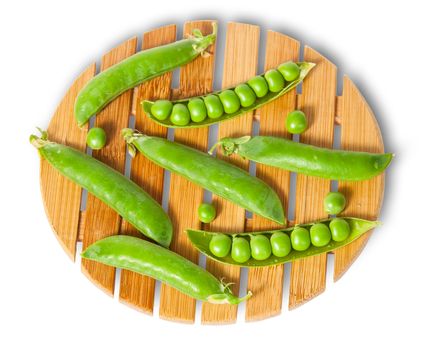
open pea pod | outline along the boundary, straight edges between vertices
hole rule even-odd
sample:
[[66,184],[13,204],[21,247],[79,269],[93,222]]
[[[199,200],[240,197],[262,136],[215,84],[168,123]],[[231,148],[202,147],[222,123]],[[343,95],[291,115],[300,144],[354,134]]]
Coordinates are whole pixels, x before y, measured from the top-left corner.
[[200,230],[187,229],[186,232],[191,243],[201,252],[210,258],[223,263],[233,265],[237,265],[243,267],[262,267],[281,264],[295,260],[333,251],[352,242],[365,233],[382,224],[378,221],[370,221],[362,219],[349,217],[340,217],[347,221],[350,227],[350,234],[344,241],[338,242],[332,240],[326,245],[322,247],[316,247],[311,245],[308,249],[301,251],[292,250],[289,254],[283,257],[279,257],[272,255],[268,258],[264,260],[256,260],[252,258],[243,263],[239,263],[232,259],[231,254],[221,258],[213,255],[209,248],[209,244],[213,236],[218,235],[229,235],[233,238],[238,237],[244,237],[248,238],[254,235],[264,235],[269,238],[273,233],[282,232],[290,235],[294,228],[303,227],[309,230],[312,225],[318,223],[322,223],[329,224],[332,219],[326,219],[306,224],[297,225],[292,227],[274,230],[253,232],[237,233],[233,234],[229,233],[211,232]]
[[[236,118],[247,112],[260,108],[261,106],[274,100],[296,87],[300,83],[301,83],[310,71],[315,65],[315,63],[307,62],[298,62],[296,63],[300,69],[299,77],[290,82],[279,92],[268,92],[265,96],[256,98],[255,102],[248,107],[242,107],[235,112],[229,114],[224,112],[221,117],[215,118],[206,117],[203,121],[197,122],[190,121],[187,125],[175,125],[169,118],[162,120],[155,118],[151,112],[151,109],[155,101],[146,100],[142,101],[142,107],[147,116],[155,122],[163,126],[170,128],[194,128],[206,126]],[[172,105],[181,104],[188,105],[189,101],[195,97],[188,98],[172,101]],[[197,98],[203,99],[209,95],[217,95],[226,90],[234,90],[235,86],[231,88],[225,89],[201,96],[197,96]],[[263,77],[266,74],[262,74]]]

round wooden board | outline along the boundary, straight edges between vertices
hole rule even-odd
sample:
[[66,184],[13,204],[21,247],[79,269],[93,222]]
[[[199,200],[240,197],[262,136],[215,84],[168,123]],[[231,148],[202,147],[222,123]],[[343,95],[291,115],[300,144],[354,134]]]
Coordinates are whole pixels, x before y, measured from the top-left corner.
[[[339,143],[342,149],[383,152],[384,148],[379,128],[371,110],[351,80],[344,75],[342,96],[336,96],[337,77],[336,66],[312,48],[305,46],[300,56],[300,42],[281,33],[267,31],[266,39],[265,65],[260,71],[275,67],[282,61],[303,59],[317,64],[302,85],[301,94],[292,91],[257,111],[218,125],[218,137],[252,134],[254,119],[259,122],[259,134],[290,137],[284,127],[284,117],[291,109],[302,109],[308,117],[310,126],[299,141],[330,148]],[[171,89],[172,74],[168,73],[123,94],[107,106],[96,118],[95,125],[106,129],[109,144],[103,149],[92,155],[124,173],[127,154],[125,144],[118,131],[128,126],[131,116],[135,116],[135,128],[147,134],[166,137],[168,130],[150,121],[140,108],[140,100],[147,99],[186,97],[212,91],[216,55],[214,46],[209,57],[199,58],[180,69],[179,89]],[[81,240],[83,248],[101,238],[119,233],[140,236],[142,235],[99,200],[88,193],[85,208],[81,209],[82,189],[61,176],[45,161],[41,160],[41,189],[47,216],[59,241],[71,259],[75,260],[77,242]],[[322,203],[324,195],[330,190],[331,182],[256,164],[256,175],[270,184],[279,194],[287,211],[290,198],[294,198],[294,218],[289,224],[307,222],[326,217]],[[227,23],[224,52],[217,53],[224,56],[222,87],[230,86],[246,80],[257,73],[260,33],[259,26],[240,23]],[[168,212],[174,224],[174,235],[171,249],[197,263],[199,257],[197,251],[190,245],[184,232],[185,227],[201,228],[195,212],[204,195],[203,189],[171,173]],[[282,307],[284,266],[248,270],[247,289],[252,291],[254,296],[247,302],[245,319],[249,321],[263,319],[281,313]],[[49,138],[84,151],[87,128],[78,129],[73,114],[73,105],[78,92],[97,72],[93,63],[74,82],[59,105],[48,127]],[[325,291],[327,267],[327,254],[292,262],[290,270],[289,309],[295,308]],[[339,182],[337,188],[347,196],[348,205],[343,214],[368,219],[377,219],[383,198],[384,174],[368,181],[358,182]],[[207,229],[236,232],[274,228],[276,224],[257,216],[246,219],[245,210],[213,195],[212,200],[218,208],[218,217]],[[119,297],[122,302],[148,314],[153,312],[155,283],[153,279],[127,271],[121,271]],[[159,314],[162,319],[191,323],[195,321],[196,301],[161,283]],[[164,171],[139,154],[131,163],[130,177],[161,203],[164,184]],[[96,285],[112,296],[115,290],[115,268],[82,259],[82,272]],[[334,280],[339,279],[361,252],[369,237],[370,232],[348,246],[334,252]],[[234,323],[237,317],[237,306],[202,303],[201,322],[205,324]],[[141,50],[176,41],[177,25],[168,25],[143,34]],[[137,38],[131,38],[104,55],[101,61],[100,71],[137,52]],[[174,140],[206,151],[208,143],[208,128],[175,131]],[[218,277],[234,283],[233,291],[245,295],[245,290],[239,291],[240,269],[207,260],[206,268]],[[185,22],[184,35],[198,27],[204,34],[212,31],[211,21]],[[234,157],[230,161],[245,169],[249,168],[248,162]],[[295,181],[295,194],[289,197],[290,181]],[[335,140],[336,128],[341,128],[341,140]]]

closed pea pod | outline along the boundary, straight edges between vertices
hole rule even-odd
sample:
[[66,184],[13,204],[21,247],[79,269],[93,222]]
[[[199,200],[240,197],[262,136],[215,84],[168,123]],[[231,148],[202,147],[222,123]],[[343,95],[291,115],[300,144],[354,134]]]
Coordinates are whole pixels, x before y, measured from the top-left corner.
[[108,237],[96,242],[87,248],[81,255],[84,258],[96,261],[114,267],[128,270],[154,278],[167,284],[185,294],[198,300],[219,304],[238,304],[251,296],[250,292],[244,297],[240,298],[232,294],[229,286],[224,284],[207,271],[181,256],[169,250],[135,237],[122,235]]

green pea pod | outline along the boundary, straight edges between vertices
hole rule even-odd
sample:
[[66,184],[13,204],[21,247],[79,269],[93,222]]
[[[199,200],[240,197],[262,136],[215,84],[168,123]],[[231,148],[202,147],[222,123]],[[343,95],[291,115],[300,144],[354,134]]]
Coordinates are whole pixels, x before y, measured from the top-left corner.
[[89,119],[89,118],[101,110],[107,104],[119,95],[127,90],[136,86],[146,81],[173,70],[190,62],[200,55],[206,55],[205,50],[215,41],[217,32],[217,26],[215,22],[213,24],[213,33],[206,36],[201,35],[200,30],[194,30],[193,34],[190,38],[139,52],[103,71],[90,80],[80,92],[76,100],[74,108],[74,112],[77,123],[81,128]]
[[171,251],[141,239],[130,236],[119,235],[117,236],[111,236],[96,242],[88,247],[81,255],[84,258],[100,262],[107,265],[129,270],[152,277],[165,283],[185,294],[199,300],[217,304],[237,304],[251,297],[250,291],[245,297],[240,298],[232,294],[228,284],[224,284],[210,273],[187,259]]
[[[311,226],[317,222],[298,225],[288,228],[266,231],[228,234],[224,233],[203,231],[201,230],[187,229],[186,232],[190,241],[197,249],[208,257],[215,260],[226,264],[235,265],[246,267],[262,267],[276,265],[286,263],[295,260],[333,251],[352,242],[368,231],[381,224],[377,221],[371,221],[355,218],[344,217],[343,219],[347,221],[350,227],[350,234],[347,239],[341,242],[331,241],[326,245],[321,247],[311,246],[303,251],[297,251],[293,250],[287,255],[283,257],[279,257],[272,255],[268,258],[264,260],[256,260],[252,258],[242,263],[237,262],[229,255],[222,257],[215,256],[209,249],[209,244],[212,238],[216,235],[229,235],[233,238],[238,237],[244,237],[248,238],[255,235],[263,235],[270,237],[273,233],[282,232],[290,235],[293,230],[298,227],[303,227],[309,230]],[[327,224],[332,220],[330,219],[318,221],[319,222]]]
[[234,165],[218,159],[196,149],[158,137],[149,136],[138,133],[131,129],[123,129],[122,134],[129,146],[130,153],[135,156],[136,148],[145,156],[158,165],[170,171],[178,174],[206,189],[250,211],[284,225],[285,221],[284,211],[279,197],[271,187],[258,178],[252,176],[247,172]]
[[47,140],[47,133],[42,131],[42,136],[31,135],[30,141],[38,150],[40,155],[45,159],[57,170],[63,175],[88,191],[112,208],[136,228],[152,239],[165,247],[169,247],[172,237],[173,228],[170,219],[161,206],[143,190],[128,178],[117,171],[92,157],[70,147]]
[[[297,63],[300,68],[300,74],[298,78],[289,83],[279,92],[268,92],[265,96],[257,98],[255,102],[248,107],[241,107],[236,112],[228,114],[224,113],[218,118],[207,118],[199,122],[194,122],[192,121],[186,125],[182,126],[173,124],[169,118],[164,120],[159,120],[152,115],[151,111],[154,101],[145,100],[142,103],[143,108],[147,116],[160,125],[170,128],[194,128],[206,126],[236,118],[247,112],[260,108],[261,106],[274,100],[296,87],[300,83],[301,83],[308,73],[315,65],[316,63],[304,62]],[[203,99],[207,96],[214,95],[219,95],[222,91],[233,90],[237,87],[233,87],[228,89],[217,91],[207,95],[199,96],[197,97]],[[171,102],[174,104],[184,104],[188,105],[189,101],[195,97],[173,101]]]
[[391,153],[383,154],[327,149],[291,141],[283,138],[268,136],[245,136],[238,138],[223,138],[215,144],[209,152],[210,154],[216,146],[221,146],[224,154],[228,156],[234,153],[244,158],[267,165],[285,169],[290,171],[323,178],[337,180],[356,181],[369,179],[383,172],[390,163],[393,157]]

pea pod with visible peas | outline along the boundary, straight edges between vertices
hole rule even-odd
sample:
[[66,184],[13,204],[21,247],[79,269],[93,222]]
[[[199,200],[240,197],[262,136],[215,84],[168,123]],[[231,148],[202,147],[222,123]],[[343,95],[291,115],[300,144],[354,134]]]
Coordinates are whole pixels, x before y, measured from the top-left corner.
[[[116,64],[100,73],[90,80],[80,92],[77,97],[74,108],[74,112],[77,123],[80,127],[87,123],[90,117],[98,112],[117,96],[141,83],[173,70],[190,62],[200,55],[205,55],[208,47],[213,44],[216,38],[217,30],[216,22],[213,23],[213,33],[204,37],[199,30],[194,30],[193,35],[189,38],[165,45],[146,50],[141,51]],[[159,118],[169,115],[159,113]],[[166,105],[162,106],[170,112]]]
[[[249,267],[262,267],[282,264],[295,260],[333,251],[352,242],[368,231],[378,226],[381,222],[349,217],[326,219],[315,222],[277,230],[239,233],[228,233],[212,232],[190,229],[186,230],[189,240],[197,249],[211,259],[227,264]],[[222,242],[225,242],[225,249],[221,248]],[[229,248],[231,241],[233,242],[231,252]],[[223,236],[230,239],[222,239]]]
[[380,154],[361,152],[337,150],[323,148],[291,141],[283,138],[268,136],[245,136],[238,138],[223,138],[215,144],[209,152],[210,154],[216,146],[221,146],[224,154],[228,156],[234,153],[244,158],[263,164],[280,168],[299,173],[328,179],[356,181],[369,179],[383,172],[390,163],[393,157],[393,153]]
[[187,259],[169,250],[144,240],[132,236],[119,235],[108,237],[98,241],[88,247],[81,255],[84,258],[100,262],[104,264],[146,275],[161,281],[173,287],[181,292],[199,300],[217,304],[237,304],[248,299],[252,295],[250,291],[243,297],[238,297],[233,295],[229,287],[230,284],[225,284],[210,273]]
[[122,134],[128,145],[131,154],[135,155],[137,149],[146,157],[158,165],[170,171],[178,174],[206,189],[252,212],[284,225],[286,220],[281,202],[275,191],[263,181],[236,166],[211,156],[205,153],[187,146],[158,137],[149,136],[138,133],[131,129],[123,129]]
[[[293,62],[286,62],[278,67],[278,69],[272,69],[261,75],[256,76],[247,81],[234,87],[218,91],[205,95],[173,101],[157,100],[159,101],[150,101],[146,100],[141,103],[147,116],[157,123],[166,127],[175,128],[192,128],[206,126],[238,117],[247,112],[254,110],[286,93],[297,86],[306,76],[315,65],[314,63],[304,62],[295,63]],[[164,118],[162,108],[168,108],[170,102],[175,105],[180,104],[187,105],[190,113],[190,121],[184,125],[176,123],[170,118]],[[204,112],[205,107],[198,102],[199,106],[199,112],[192,103],[193,100],[203,100],[206,107],[206,115]]]
[[41,137],[31,134],[30,143],[37,148],[41,156],[63,175],[75,183],[84,188],[119,213],[122,217],[147,236],[165,247],[169,247],[172,237],[173,228],[170,219],[161,206],[143,190],[128,178],[112,168],[88,155],[70,147],[47,140],[47,133],[42,131]]

